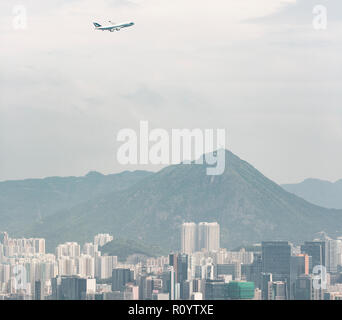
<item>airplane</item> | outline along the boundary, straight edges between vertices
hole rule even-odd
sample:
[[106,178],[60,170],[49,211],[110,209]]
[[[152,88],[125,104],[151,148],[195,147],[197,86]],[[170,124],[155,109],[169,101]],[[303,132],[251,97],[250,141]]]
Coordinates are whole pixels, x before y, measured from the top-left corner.
[[116,31],[120,31],[121,29],[133,26],[134,24],[133,22],[120,24],[116,24],[110,21],[109,20],[110,25],[106,26],[102,26],[102,25],[96,22],[93,22],[94,26],[95,26],[95,30],[108,31],[112,32]]

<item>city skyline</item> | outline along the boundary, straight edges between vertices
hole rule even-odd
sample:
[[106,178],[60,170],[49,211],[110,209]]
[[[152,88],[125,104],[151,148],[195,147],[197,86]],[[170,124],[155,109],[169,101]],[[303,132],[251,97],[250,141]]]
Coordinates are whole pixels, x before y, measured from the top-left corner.
[[[117,256],[102,255],[100,249],[115,238],[109,234],[95,234],[93,241],[81,245],[75,242],[67,242],[56,246],[55,254],[45,253],[45,239],[18,239],[12,238],[5,232],[0,232],[0,300],[14,299],[27,300],[243,300],[336,300],[342,299],[342,236],[337,239],[332,239],[323,235],[322,238],[296,245],[288,241],[265,241],[255,245],[253,250],[243,248],[232,252],[224,248],[198,248],[190,253],[184,253],[183,247],[179,252],[172,252],[167,256],[145,257],[137,255],[135,262],[119,261]],[[219,228],[217,223],[202,222],[197,225],[193,223],[182,223],[179,235],[182,239],[192,237],[191,229],[195,228],[207,235],[209,230]],[[197,240],[201,243],[201,236]]]

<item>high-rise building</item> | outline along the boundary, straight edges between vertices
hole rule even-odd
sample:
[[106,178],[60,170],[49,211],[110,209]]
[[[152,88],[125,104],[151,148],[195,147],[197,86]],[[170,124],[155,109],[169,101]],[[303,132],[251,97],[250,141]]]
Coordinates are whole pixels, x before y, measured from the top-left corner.
[[129,283],[129,284],[126,285],[124,293],[125,293],[125,300],[139,300],[139,287]]
[[287,241],[267,241],[262,243],[262,255],[263,273],[272,273],[274,282],[279,280],[283,281],[284,277],[288,277],[290,274],[291,247],[291,245]]
[[189,268],[188,270],[189,265],[188,260],[189,262],[189,256],[186,254],[179,254],[177,258],[177,282],[182,284],[184,280],[185,281],[188,280],[189,276]]
[[175,280],[175,274],[176,274],[173,267],[171,266],[165,270],[162,275],[163,287],[163,289],[164,293],[168,293],[169,295],[170,300],[176,300],[178,299],[177,284]]
[[175,274],[175,283],[178,283],[178,253],[171,253],[169,256],[169,264],[172,268],[173,266],[173,270]]
[[262,300],[272,300],[272,274],[270,273],[262,273],[261,277],[262,277],[261,285],[262,295]]
[[183,288],[184,282],[188,280],[190,271],[189,268],[189,256],[186,254],[180,254],[174,253],[169,255],[169,265],[174,268],[173,269],[175,274],[175,285],[179,284],[179,288],[181,297],[182,299],[182,292],[184,292]]
[[211,252],[212,251],[219,251],[220,247],[220,227],[218,223],[216,222],[211,223],[205,222],[201,222],[198,226],[198,248],[196,248],[200,251],[203,250]]
[[228,283],[227,287],[228,297],[231,299],[239,299],[237,300],[246,299],[252,299],[254,298],[255,290],[255,286],[253,282],[233,281],[232,281]]
[[293,299],[298,300],[312,300],[313,296],[313,281],[311,276],[303,274],[303,275],[297,277],[295,284],[294,290]]
[[286,241],[267,241],[262,243],[262,268],[264,273],[272,273],[273,281],[283,281],[286,285],[287,292],[284,296],[289,297],[290,283],[290,276],[291,254],[291,245]]
[[8,234],[7,232],[0,232],[0,243],[2,244],[6,244],[8,240],[9,239]]
[[186,280],[185,282],[184,280],[181,286],[181,290],[180,297],[182,300],[190,300],[193,292],[193,282],[189,280]]
[[108,234],[99,234],[94,237],[94,244],[100,247],[105,245],[107,243],[112,241],[114,237]]
[[199,279],[195,279],[191,281],[193,282],[192,288],[194,293],[201,293],[202,295],[201,300],[203,299],[205,292],[205,282],[206,280]]
[[189,293],[185,287],[187,287],[187,282],[189,278],[189,256],[186,254],[179,254],[177,260],[177,281],[180,285],[180,298],[183,299],[189,299],[190,294]]
[[86,255],[91,255],[89,256],[95,257],[98,252],[98,246],[97,244],[89,243],[85,243],[83,246],[83,248],[82,253]]
[[272,295],[271,293],[272,300],[287,300],[288,298],[288,293],[287,286],[286,282],[282,281],[273,281],[272,284],[271,289],[272,287]]
[[182,296],[185,291],[183,287],[185,282],[189,279],[190,272],[189,265],[189,256],[186,254],[183,254],[173,253],[169,255],[169,263],[172,268],[173,268],[175,285],[174,293],[170,293],[171,300],[173,300],[172,298],[177,296],[177,294],[179,294],[181,299],[186,299],[182,297]]
[[138,278],[139,290],[139,295],[140,299],[145,300],[150,300],[152,299],[153,285],[153,277],[145,274],[144,275],[140,275]]
[[307,254],[312,257],[312,265],[309,271],[309,273],[311,273],[313,268],[320,265],[322,266],[326,266],[326,256],[325,258],[326,252],[326,245],[325,241],[306,241],[301,247],[301,252]]
[[94,278],[95,274],[95,258],[89,255],[80,255],[82,256],[76,258],[77,274],[81,276],[82,277],[87,277]]
[[226,283],[222,280],[206,280],[205,285],[205,299],[208,300],[225,300],[228,298],[227,283]]
[[255,252],[253,255],[253,261],[249,268],[248,267],[246,271],[248,272],[246,277],[247,281],[250,281],[255,283],[255,287],[260,288],[261,288],[262,284],[262,274],[263,270],[262,255],[260,252]]
[[181,227],[181,251],[182,253],[191,254],[195,252],[197,248],[197,226],[195,223],[191,222],[189,223],[183,223]]
[[4,245],[0,243],[0,263],[3,261],[4,257]]
[[306,254],[298,254],[294,256],[291,256],[290,267],[290,292],[289,290],[291,300],[294,299],[296,281],[299,276],[308,275],[309,275],[309,271],[311,267],[311,261],[312,257]]
[[122,291],[124,290],[127,283],[134,281],[134,271],[133,271],[129,269],[119,268],[112,270],[112,291]]
[[89,294],[96,294],[96,279],[89,279],[83,278],[76,276],[72,276],[68,277],[61,277],[61,300],[85,300]]
[[291,270],[289,270],[297,275],[301,275],[303,274],[308,275],[310,272],[312,260],[312,257],[307,254],[298,254],[294,256],[291,256]]
[[65,257],[69,257],[74,258],[80,256],[81,253],[80,246],[78,243],[74,242],[66,242],[66,243],[58,245],[56,249],[56,254],[57,258]]
[[67,256],[63,256],[58,259],[58,274],[62,276],[66,276],[77,275],[77,267],[75,259]]
[[329,239],[327,240],[326,241],[326,256],[325,254],[327,272],[332,273],[336,273],[339,260],[340,248],[340,240],[335,240]]
[[9,238],[8,234],[5,232],[0,235],[3,246],[3,253],[5,256],[22,255],[41,255],[45,254],[45,239],[41,238],[28,238],[30,239],[25,238],[15,239]]
[[234,262],[236,263],[226,264],[217,264],[216,268],[216,272],[217,276],[224,275],[232,275],[232,278],[235,280],[240,280],[241,278],[241,263],[239,262]]
[[34,300],[44,300],[45,298],[45,290],[44,281],[38,280],[36,280],[34,286]]
[[197,251],[203,251],[211,252],[215,251],[218,252],[220,249],[220,225],[216,222],[209,223],[207,222],[202,222],[197,225],[192,222],[182,223],[181,230],[181,253],[191,254]]
[[61,287],[62,278],[59,276],[56,277],[51,279],[51,286],[52,292],[51,299],[54,300],[61,300],[62,296],[62,292]]
[[117,264],[117,256],[99,256],[95,257],[95,277],[101,279],[107,279],[111,277],[112,277],[112,272],[113,268],[115,268]]

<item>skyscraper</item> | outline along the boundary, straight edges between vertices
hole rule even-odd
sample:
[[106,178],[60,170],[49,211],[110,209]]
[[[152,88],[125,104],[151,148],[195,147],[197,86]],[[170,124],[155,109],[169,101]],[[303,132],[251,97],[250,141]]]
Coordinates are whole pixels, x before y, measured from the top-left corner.
[[274,281],[284,281],[284,277],[290,276],[290,273],[291,245],[286,241],[267,241],[262,243],[262,253],[263,273],[272,273]]
[[326,266],[326,256],[325,258],[326,251],[326,245],[325,241],[306,241],[301,247],[301,252],[307,254],[312,257],[312,267],[309,271],[311,274],[313,268],[318,265]]
[[313,281],[311,276],[303,274],[296,279],[293,297],[293,299],[298,300],[312,300],[313,296]]
[[291,295],[289,295],[290,285],[290,275],[291,253],[291,245],[286,241],[267,241],[262,243],[262,268],[264,273],[272,273],[272,277],[274,282],[281,281],[279,282],[284,282],[286,291],[285,297],[287,298]]
[[197,230],[197,227],[195,223],[191,222],[189,223],[183,223],[181,229],[181,251],[182,253],[191,254],[196,251]]
[[0,232],[0,243],[5,244],[7,244],[8,238],[9,240],[8,233],[6,232]]
[[45,296],[44,295],[44,282],[41,280],[36,280],[34,284],[34,300],[44,300]]
[[66,242],[66,243],[58,245],[56,249],[56,254],[57,258],[59,258],[63,256],[69,257],[73,257],[72,258],[80,256],[81,253],[80,246],[78,243],[74,242]]
[[184,281],[188,280],[189,266],[189,256],[186,254],[181,254],[173,253],[169,255],[169,262],[170,266],[172,266],[175,273],[175,279],[176,283],[181,283]]
[[337,271],[337,267],[339,258],[340,248],[339,249],[340,244],[340,240],[335,240],[329,239],[327,240],[326,241],[326,256],[325,254],[327,272],[332,273],[336,273]]
[[287,300],[288,298],[288,293],[286,282],[282,281],[274,281],[276,282],[272,282],[271,288],[272,292],[271,294],[272,300]]
[[178,296],[177,295],[175,276],[175,272],[173,266],[170,266],[168,269],[163,272],[162,277],[163,283],[164,293],[168,293],[169,295],[170,300],[177,300]]
[[206,251],[218,251],[220,248],[220,227],[218,223],[216,222],[211,223],[205,222],[201,222],[198,226],[198,249],[199,251],[203,249]]
[[62,277],[60,285],[61,285],[61,300],[82,300],[86,299],[87,294],[95,294],[96,290],[96,279],[90,279],[82,278],[78,276],[72,276],[68,277]]
[[262,300],[272,300],[272,284],[273,286],[272,278],[272,274],[270,273],[262,273],[261,277],[262,279],[261,284],[262,296]]
[[105,245],[107,243],[112,241],[114,237],[108,234],[97,234],[94,238],[94,244],[100,247]]
[[220,247],[220,225],[216,222],[209,223],[207,222],[202,222],[197,225],[193,222],[182,223],[181,230],[181,253],[191,254],[197,251],[201,251],[203,250],[208,252],[219,251]]
[[188,275],[189,269],[188,271],[189,264],[189,260],[188,255],[184,254],[179,254],[177,260],[177,278],[178,282],[182,284],[184,281],[188,280]]
[[179,282],[178,281],[178,277],[177,279],[178,273],[178,254],[176,253],[173,253],[169,254],[169,265],[173,267],[173,270],[175,274],[175,283]]
[[311,257],[306,254],[297,254],[299,255],[291,256],[290,267],[290,300],[294,299],[295,289],[296,282],[298,277],[301,276],[309,275],[310,266],[311,262]]
[[112,291],[123,291],[125,287],[126,284],[133,281],[134,279],[134,271],[130,270],[131,269],[118,268],[112,270]]
[[107,279],[111,277],[113,268],[116,267],[117,261],[117,257],[115,256],[97,256],[95,259],[95,276],[98,278],[103,279]]

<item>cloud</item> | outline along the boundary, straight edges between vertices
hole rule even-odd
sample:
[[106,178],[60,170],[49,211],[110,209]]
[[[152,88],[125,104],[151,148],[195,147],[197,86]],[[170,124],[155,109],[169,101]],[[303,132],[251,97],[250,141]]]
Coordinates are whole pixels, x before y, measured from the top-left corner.
[[[262,0],[227,1],[189,0],[99,0],[49,1],[27,0],[28,28],[24,30],[12,30],[12,1],[2,1],[0,5],[0,39],[2,46],[0,53],[0,147],[3,155],[0,165],[0,180],[6,179],[55,175],[80,175],[92,169],[107,173],[126,169],[115,164],[115,135],[119,129],[127,127],[137,128],[140,120],[149,120],[153,126],[166,128],[225,127],[229,135],[228,147],[279,182],[290,182],[311,176],[335,180],[342,176],[340,167],[342,152],[335,148],[342,138],[339,125],[342,118],[339,108],[341,75],[338,68],[341,64],[340,51],[340,21],[334,12],[327,31],[319,32],[312,29],[312,9],[302,1]],[[92,21],[104,23],[109,20],[120,22],[133,20],[136,24],[133,28],[114,33],[93,31]],[[48,149],[48,157],[41,161],[35,156]],[[325,152],[316,157],[319,147]],[[331,165],[323,167],[324,158]],[[297,159],[297,163],[289,163],[289,159]],[[335,11],[337,2],[331,0],[334,6]]]

